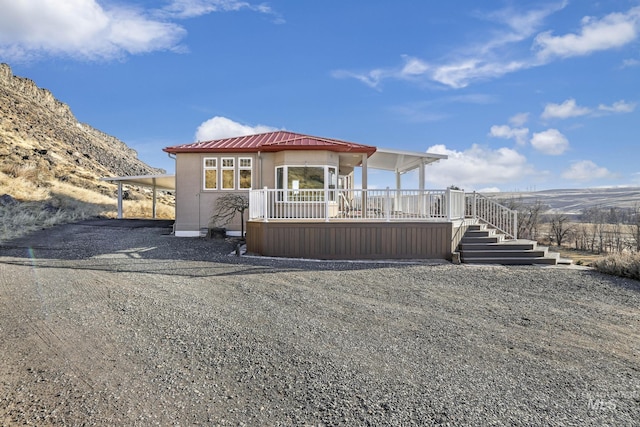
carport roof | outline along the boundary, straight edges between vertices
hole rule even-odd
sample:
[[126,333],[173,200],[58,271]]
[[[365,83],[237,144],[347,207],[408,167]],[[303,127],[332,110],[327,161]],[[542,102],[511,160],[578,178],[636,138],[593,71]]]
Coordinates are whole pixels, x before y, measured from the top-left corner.
[[153,187],[160,190],[172,191],[176,189],[175,180],[175,175],[169,174],[162,174],[160,175],[148,175],[134,176],[112,177],[106,177],[101,179],[104,181],[108,181],[125,184],[142,186]]

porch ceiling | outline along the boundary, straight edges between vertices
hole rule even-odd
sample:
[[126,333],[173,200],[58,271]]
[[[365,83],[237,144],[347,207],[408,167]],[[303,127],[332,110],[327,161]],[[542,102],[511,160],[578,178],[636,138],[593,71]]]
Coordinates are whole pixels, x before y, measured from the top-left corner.
[[375,153],[368,158],[367,163],[368,168],[392,171],[402,173],[410,171],[424,165],[432,163],[442,159],[447,159],[448,155],[430,153],[378,148]]

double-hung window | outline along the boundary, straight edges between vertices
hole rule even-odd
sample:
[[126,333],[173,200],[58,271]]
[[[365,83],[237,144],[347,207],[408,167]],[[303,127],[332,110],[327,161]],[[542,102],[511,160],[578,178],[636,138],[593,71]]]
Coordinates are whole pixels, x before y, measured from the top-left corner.
[[235,189],[235,158],[224,158],[224,156],[221,160],[222,178],[222,190],[231,190]]
[[204,158],[204,189],[209,190],[216,190],[218,187],[218,177],[217,158]]
[[252,158],[239,158],[238,160],[239,166],[238,164],[239,186],[240,189],[252,189]]

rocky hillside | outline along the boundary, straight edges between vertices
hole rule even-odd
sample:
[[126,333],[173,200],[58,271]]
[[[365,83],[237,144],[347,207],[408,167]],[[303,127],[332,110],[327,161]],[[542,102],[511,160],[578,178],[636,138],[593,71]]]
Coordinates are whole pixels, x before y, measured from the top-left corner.
[[[83,188],[107,194],[112,192],[112,187],[99,180],[100,177],[109,176],[138,175],[164,173],[164,170],[153,168],[138,159],[136,152],[121,141],[77,120],[67,105],[57,100],[51,92],[38,86],[30,79],[14,76],[10,67],[6,64],[0,64],[0,171],[10,176],[26,176],[43,183],[54,181],[61,181]],[[24,174],[25,169],[30,169],[34,173]]]

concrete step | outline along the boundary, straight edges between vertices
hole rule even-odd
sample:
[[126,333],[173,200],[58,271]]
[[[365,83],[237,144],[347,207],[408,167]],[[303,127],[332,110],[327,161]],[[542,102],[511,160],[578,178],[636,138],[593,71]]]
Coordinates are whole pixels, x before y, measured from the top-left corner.
[[499,243],[505,240],[503,235],[497,235],[482,237],[467,237],[466,235],[461,238],[460,244],[461,243]]
[[467,231],[475,231],[482,230],[486,229],[486,225],[482,224],[473,224],[468,226]]
[[484,230],[467,230],[464,235],[465,238],[470,238],[487,237],[494,236],[496,235],[495,230],[491,229],[491,230],[486,229]]
[[540,249],[537,246],[536,242],[520,242],[505,241],[497,243],[477,243],[473,242],[469,243],[463,242],[460,243],[459,248],[461,251],[474,250],[483,250],[490,251],[494,250],[498,251],[507,250],[517,250],[522,251]]
[[461,254],[462,260],[474,258],[502,258],[500,257],[509,258],[536,258],[548,256],[548,250],[538,249],[535,250],[464,250]]
[[534,241],[522,239],[510,240],[505,240],[504,235],[491,228],[487,228],[483,223],[469,226],[458,247],[461,262],[471,264],[527,265],[556,265],[560,261],[559,254],[548,252],[548,248],[540,246]]
[[519,257],[512,257],[508,258],[504,257],[500,258],[463,258],[463,263],[468,264],[487,264],[510,265],[557,265],[558,258],[546,256],[548,257],[537,257],[533,258]]

